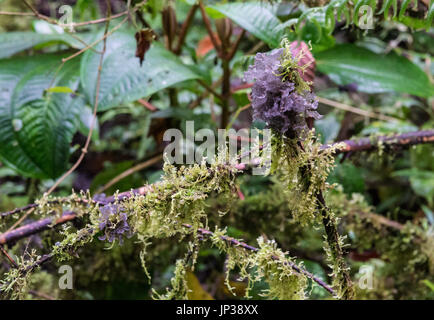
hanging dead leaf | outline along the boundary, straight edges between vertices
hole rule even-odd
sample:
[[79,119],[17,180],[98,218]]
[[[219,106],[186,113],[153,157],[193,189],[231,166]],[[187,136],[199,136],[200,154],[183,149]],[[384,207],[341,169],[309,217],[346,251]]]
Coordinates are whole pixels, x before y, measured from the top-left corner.
[[136,40],[137,44],[137,47],[135,56],[139,58],[140,60],[140,65],[142,65],[146,52],[148,51],[152,42],[155,38],[156,36],[153,30],[149,28],[148,28],[138,31],[135,35]]
[[313,82],[315,77],[315,71],[316,65],[315,60],[310,50],[308,45],[304,42],[293,41],[290,45],[291,50],[294,56],[297,56],[302,50],[302,57],[299,62],[299,65],[302,66],[309,65],[303,72],[299,71],[302,78],[307,82]]

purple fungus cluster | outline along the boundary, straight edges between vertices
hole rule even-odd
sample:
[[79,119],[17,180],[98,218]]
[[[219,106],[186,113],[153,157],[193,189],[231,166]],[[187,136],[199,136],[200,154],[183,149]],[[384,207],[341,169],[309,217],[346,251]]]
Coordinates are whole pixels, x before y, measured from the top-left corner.
[[251,100],[253,111],[253,116],[255,120],[262,120],[273,130],[288,138],[297,138],[303,140],[308,130],[308,119],[318,119],[321,117],[316,110],[318,105],[315,95],[310,92],[309,85],[301,78],[300,71],[305,67],[298,64],[301,55],[288,46],[285,48],[276,49],[268,53],[258,53],[255,58],[255,62],[245,73],[245,81],[255,81],[252,89]]
[[133,234],[130,226],[128,223],[128,218],[127,214],[121,206],[116,204],[108,204],[100,208],[101,215],[100,219],[99,228],[104,234],[98,238],[101,240],[106,240],[111,243],[117,239],[121,245],[123,242],[123,236],[130,238]]

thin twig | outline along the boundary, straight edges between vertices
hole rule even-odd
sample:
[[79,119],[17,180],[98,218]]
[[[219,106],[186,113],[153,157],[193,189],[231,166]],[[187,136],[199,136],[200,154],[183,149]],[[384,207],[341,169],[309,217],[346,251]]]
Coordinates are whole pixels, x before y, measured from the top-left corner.
[[[106,50],[106,40],[109,33],[108,28],[109,30],[110,20],[107,20],[106,23],[103,40],[103,49],[101,54],[98,68],[95,95],[95,101],[93,111],[93,116],[92,121],[86,141],[79,158],[71,168],[57,180],[55,184],[48,190],[47,195],[53,192],[61,182],[73,172],[80,164],[84,158],[86,154],[91,140],[94,127],[95,124],[99,101],[99,93],[100,89],[102,68],[104,57]],[[107,17],[111,17],[111,5],[109,0],[106,0],[107,6]],[[128,19],[128,15],[123,21],[124,22]],[[114,28],[110,31],[114,33]],[[62,59],[63,64],[66,60]],[[121,25],[119,23],[118,27]]]
[[395,123],[399,120],[397,119],[389,116],[374,112],[358,108],[342,103],[321,97],[317,97],[317,98],[319,102],[335,108],[343,110],[364,116],[372,118],[390,122],[395,122]]
[[231,96],[230,85],[230,81],[231,71],[229,63],[229,60],[222,59],[222,63],[223,73],[222,91],[222,95],[221,108],[222,108],[221,119],[220,127],[225,129],[228,123],[230,114],[229,105],[229,100]]
[[251,103],[248,104],[240,108],[238,108],[229,124],[227,125],[226,130],[230,129],[233,125],[236,120],[241,112],[245,110],[246,110],[251,107]]
[[243,28],[241,32],[238,36],[234,44],[231,49],[231,50],[228,54],[226,58],[228,60],[232,60],[240,44],[242,39],[245,34],[246,31]]
[[7,252],[4,248],[3,245],[0,245],[0,251],[5,255],[12,265],[13,267],[17,268],[19,267],[17,263],[15,261]]
[[158,108],[156,107],[148,101],[144,99],[138,99],[137,102],[144,106],[147,109],[152,112],[154,112],[158,111]]
[[8,228],[6,232],[8,232],[14,229],[22,223],[35,209],[36,208],[31,208],[18,220],[9,228]]
[[35,16],[39,19],[44,20],[48,22],[53,24],[57,24],[57,21],[49,17],[39,13],[28,1],[24,0],[23,0],[24,4],[32,11],[34,16]]
[[112,20],[129,14],[129,10],[126,10],[126,11],[113,15],[110,17],[103,18],[89,21],[76,23],[73,23],[65,25],[60,24],[58,25],[68,27],[70,26],[75,27],[79,27],[89,25],[97,24]]
[[355,215],[357,215],[368,219],[374,222],[390,228],[393,229],[401,231],[404,227],[404,225],[396,221],[391,220],[381,215],[375,213],[369,212],[358,211],[356,212],[351,212]]
[[115,184],[119,181],[134,173],[142,170],[162,160],[163,159],[163,155],[161,154],[148,160],[136,165],[136,166],[132,167],[118,175],[112,179],[107,183],[96,191],[96,193],[101,193],[103,192]]
[[210,37],[211,41],[219,56],[222,57],[222,51],[221,47],[218,42],[212,29],[210,20],[209,20],[208,16],[205,11],[205,8],[202,1],[199,1],[199,6],[205,26]]
[[0,11],[0,15],[23,16],[33,17],[37,17],[37,18],[59,26],[63,28],[68,27],[79,27],[96,24],[102,23],[108,20],[113,20],[118,18],[129,14],[129,10],[116,14],[112,15],[111,17],[107,17],[98,19],[81,22],[66,24],[59,23],[57,20],[51,18],[40,13],[30,5],[27,1],[23,0],[23,1],[32,12],[12,12]]
[[[72,55],[64,59],[62,59],[62,62],[65,62],[74,58],[84,52],[90,49],[100,42],[102,41],[106,41],[106,38],[111,35],[121,27],[124,23],[128,21],[128,20],[130,16],[129,13],[121,22],[109,31],[107,29],[103,37],[99,39]],[[147,1],[145,0],[135,6],[135,8],[131,11],[134,13],[139,10],[140,6]],[[111,19],[106,19],[106,26],[109,25]],[[132,0],[128,0],[128,7],[131,1]]]
[[187,33],[188,30],[192,22],[197,9],[199,7],[198,4],[194,4],[190,9],[188,13],[187,17],[182,26],[181,29],[176,48],[173,52],[178,56],[181,52],[182,47],[184,43]]
[[197,80],[200,85],[201,85],[212,94],[221,100],[223,99],[222,95],[221,95],[214,90],[215,89],[211,87],[213,86],[209,86],[205,81],[199,79]]
[[[210,91],[206,90],[208,91],[204,91],[197,99],[190,103],[189,108],[192,109],[196,108],[201,102],[204,99],[210,94]],[[220,85],[223,79],[223,77],[222,77],[217,80],[217,81],[213,83],[210,87],[214,90]]]
[[247,51],[246,55],[248,56],[253,54],[255,53],[264,46],[266,45],[263,41],[259,41],[259,42],[248,51]]
[[32,16],[33,18],[34,14],[35,13],[23,12],[10,12],[0,11],[0,15],[4,15],[19,16]]
[[[95,41],[86,47],[82,49],[68,57],[62,59],[62,62],[66,62],[74,58],[93,47],[97,44],[102,41],[106,42],[107,37],[114,33],[116,31],[128,20],[128,16],[127,16],[117,25],[109,31],[104,33],[104,36],[101,38]],[[111,20],[107,20],[108,22]]]

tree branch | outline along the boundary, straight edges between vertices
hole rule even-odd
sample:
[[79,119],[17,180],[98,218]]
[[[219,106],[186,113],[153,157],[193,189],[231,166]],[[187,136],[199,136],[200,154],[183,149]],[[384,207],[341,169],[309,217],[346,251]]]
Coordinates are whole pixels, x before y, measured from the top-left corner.
[[[284,261],[285,264],[290,266],[294,270],[299,273],[304,275],[322,287],[334,296],[336,296],[336,292],[332,288],[319,278],[293,262],[289,261]],[[240,247],[246,250],[258,253],[259,249],[231,237],[222,235],[220,238],[225,241],[229,244],[233,246]],[[51,253],[42,256],[41,258],[31,265],[22,270],[22,273],[25,274],[32,271],[38,267],[49,261],[55,256]],[[205,236],[210,237],[215,234],[209,230],[203,228],[199,228],[198,231],[201,235]],[[72,212],[65,216],[72,218],[77,216],[77,214]],[[188,224],[183,224],[184,227],[190,229],[193,227]],[[271,256],[272,259],[277,260],[281,260],[276,256]],[[68,221],[59,221],[56,223],[60,224]],[[1,237],[0,240],[1,243]]]
[[[336,295],[336,292],[328,285],[323,281],[311,273],[294,263],[289,261],[285,261],[285,264],[290,266],[294,270],[299,273],[304,275],[312,280],[322,287],[334,296]],[[220,238],[225,241],[229,244],[236,247],[240,247],[246,250],[250,251],[255,252],[259,251],[259,249],[231,237],[222,235]],[[199,227],[198,232],[203,235],[211,237],[215,234],[212,231],[205,229]],[[274,260],[280,260],[279,258],[273,255],[271,258]],[[187,224],[182,225],[187,228],[192,228],[192,226]]]
[[[424,131],[420,131],[390,136],[378,136],[374,142],[372,138],[364,138],[352,140],[346,140],[332,144],[333,145],[327,144],[321,146],[321,149],[324,150],[339,143],[343,143],[344,147],[340,150],[336,150],[336,154],[363,151],[370,151],[379,147],[378,141],[382,141],[385,146],[389,148],[395,146],[404,147],[419,144],[430,143],[434,143],[434,130],[428,130]],[[6,212],[0,214],[0,219],[38,206],[37,204],[27,204],[29,205]],[[126,191],[119,194],[119,199],[124,199],[130,196],[132,191],[133,194],[145,194],[148,186],[146,186],[130,191]],[[237,165],[237,169],[243,171],[247,170],[250,165],[246,163],[241,163]],[[108,203],[115,200],[114,195],[106,199]],[[48,201],[49,204],[58,204],[60,200]],[[86,199],[79,202],[87,203]]]
[[388,136],[369,137],[351,140],[346,140],[329,145],[323,145],[320,149],[326,149],[339,143],[343,143],[344,147],[337,150],[335,154],[339,154],[343,153],[365,151],[370,151],[379,148],[381,143],[385,148],[402,147],[412,146],[412,145],[428,143],[434,143],[434,130],[427,130],[423,131],[419,131]]
[[183,45],[187,34],[187,32],[192,22],[197,9],[199,6],[198,4],[194,4],[190,9],[188,13],[187,17],[182,26],[181,29],[176,48],[173,52],[177,55],[181,54],[182,46]]
[[205,11],[205,8],[202,1],[199,1],[199,6],[203,19],[205,26],[210,37],[211,41],[219,56],[222,58],[223,56],[222,52],[221,47],[218,43],[218,42],[213,32],[211,25],[211,23]]

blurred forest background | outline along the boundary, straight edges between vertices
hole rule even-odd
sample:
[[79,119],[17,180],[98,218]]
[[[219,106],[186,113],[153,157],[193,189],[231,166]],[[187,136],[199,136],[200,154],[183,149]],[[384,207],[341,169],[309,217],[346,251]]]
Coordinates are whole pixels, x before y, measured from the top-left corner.
[[[194,0],[163,1],[149,0],[135,8],[140,1],[132,1],[127,15],[127,1],[110,0],[111,29],[119,27],[107,39],[106,45],[101,40],[91,49],[85,47],[104,35],[105,22],[74,26],[74,32],[50,23],[50,19],[59,19],[65,14],[58,11],[62,5],[72,6],[72,23],[103,19],[107,14],[107,1],[25,1],[0,0],[0,212],[6,212],[36,201],[80,158],[92,125],[100,52],[106,46],[102,71],[97,117],[87,152],[77,168],[53,190],[53,196],[69,196],[71,190],[110,195],[160,181],[162,175],[163,134],[169,128],[185,129],[185,121],[194,120],[195,128],[263,128],[265,124],[253,120],[249,97],[251,90],[242,79],[257,52],[267,52],[280,46],[281,40],[304,41],[311,49],[311,66],[307,75],[319,100],[318,112],[323,116],[313,124],[323,143],[374,136],[433,130],[434,116],[433,78],[434,30],[432,26],[433,6],[431,1],[343,1],[339,0],[279,1],[205,1],[200,5]],[[372,267],[375,287],[367,289],[356,288],[358,298],[385,299],[433,299],[434,295],[434,150],[433,144],[422,144],[404,148],[381,148],[368,152],[356,152],[339,155],[327,182],[336,186],[327,194],[327,202],[340,218],[339,232],[347,236],[346,258],[354,283],[360,279],[362,266]],[[145,276],[139,260],[140,249],[134,237],[113,245],[97,240],[77,252],[79,258],[67,262],[74,269],[74,290],[60,290],[57,285],[61,262],[52,261],[33,274],[25,299],[150,299],[152,288],[163,293],[174,273],[176,258],[186,253],[185,243],[156,239],[148,249],[147,263],[152,283]],[[206,199],[210,225],[228,226],[228,235],[253,244],[259,236],[273,240],[311,272],[330,284],[330,269],[324,257],[322,229],[303,226],[291,220],[283,185],[274,177],[243,174],[238,177],[237,199],[222,218],[215,212],[227,210],[225,200],[213,195]],[[229,280],[237,296],[233,296],[225,284],[227,257],[214,247],[204,246],[199,252],[195,271],[188,270],[186,277],[192,299],[242,299],[247,283],[239,280],[235,271]],[[63,225],[2,246],[16,258],[34,247],[42,255],[60,239],[59,230]],[[31,213],[1,217],[1,232],[7,232],[42,218]],[[364,4],[375,4],[372,28],[361,28],[357,11]],[[310,298],[325,299],[331,296],[320,287],[309,284]],[[51,93],[56,97],[42,109],[31,97],[44,98]],[[0,260],[0,275],[8,272],[12,266],[3,254]],[[258,281],[250,294],[256,299],[267,285]],[[70,228],[80,228],[80,221],[74,221]],[[36,17],[31,7],[43,16]],[[143,42],[138,47],[138,36]]]

